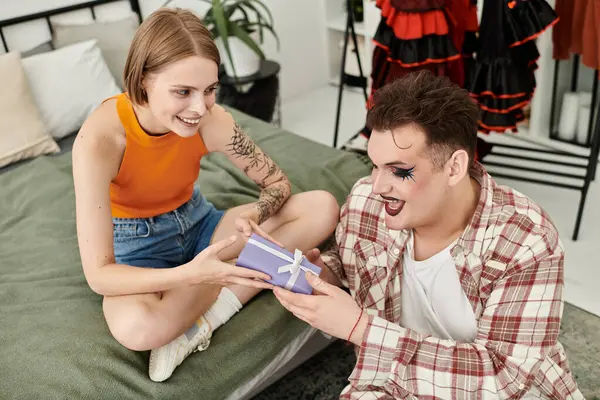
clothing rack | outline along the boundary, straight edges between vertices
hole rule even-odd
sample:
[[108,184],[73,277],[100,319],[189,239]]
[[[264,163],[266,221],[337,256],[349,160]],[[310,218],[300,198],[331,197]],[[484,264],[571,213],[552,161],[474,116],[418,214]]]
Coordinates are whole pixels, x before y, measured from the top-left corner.
[[[504,178],[546,185],[580,191],[580,199],[572,238],[575,242],[578,238],[586,200],[590,184],[594,180],[600,151],[600,125],[597,120],[600,108],[597,95],[598,87],[598,70],[594,70],[594,79],[587,139],[586,143],[579,143],[575,140],[567,140],[560,138],[555,128],[556,102],[560,60],[555,60],[550,123],[550,138],[555,141],[567,143],[588,149],[589,153],[585,155],[572,151],[540,148],[494,143],[492,151],[481,161],[485,166],[504,167],[514,170],[548,175],[549,179],[535,179],[509,173],[492,173],[493,176]],[[574,56],[571,83],[571,90],[576,91],[578,86],[579,62],[579,56]],[[515,164],[514,160],[520,160],[531,161],[544,164],[545,168],[535,168],[522,166]],[[557,165],[580,169],[580,173],[566,173],[555,171]],[[558,177],[575,179],[580,181],[579,185],[562,183],[552,179]],[[493,151],[500,149],[517,150],[530,153],[525,155]],[[488,161],[489,156],[495,156],[507,158],[505,162]],[[540,154],[550,155],[556,158],[539,158]]]
[[[592,97],[590,108],[590,118],[586,143],[579,143],[575,140],[567,140],[560,138],[555,127],[556,106],[560,60],[556,60],[554,70],[550,125],[550,139],[556,142],[562,142],[588,149],[587,153],[556,149],[536,142],[537,146],[530,146],[493,142],[492,151],[480,162],[487,166],[505,168],[510,171],[495,172],[490,170],[491,176],[579,191],[580,197],[572,239],[576,241],[579,235],[584,209],[590,184],[594,180],[600,151],[600,126],[597,122],[597,117],[600,113],[600,103],[598,99],[598,77],[599,71],[595,70]],[[347,17],[344,38],[344,45],[340,69],[340,77],[333,146],[337,148],[339,125],[343,90],[345,85],[362,88],[366,102],[368,102],[367,87],[367,78],[364,76],[360,57],[357,51],[356,54],[360,76],[349,75],[345,72],[346,56],[349,40],[352,39],[354,46],[358,49],[353,14],[350,0],[346,0]],[[571,84],[572,91],[576,91],[577,87],[580,62],[578,55],[574,56]],[[576,169],[576,173],[556,171],[556,165]],[[568,178],[579,182],[574,184],[557,181],[557,178]],[[518,165],[517,160],[536,163],[535,166]],[[543,175],[539,178],[525,176],[522,172]],[[526,138],[515,135],[515,139],[527,140]]]
[[[335,126],[333,142],[333,147],[337,148],[338,137],[341,112],[342,96],[345,84],[351,87],[359,87],[363,89],[365,100],[365,104],[368,100],[367,89],[367,79],[364,75],[358,48],[357,38],[354,23],[354,16],[351,3],[351,0],[346,0],[346,12],[347,16],[346,21],[346,25],[344,35],[344,43],[341,63],[340,68],[340,76],[337,105]],[[352,39],[355,51],[359,72],[359,76],[348,74],[345,71],[347,50],[350,38]]]

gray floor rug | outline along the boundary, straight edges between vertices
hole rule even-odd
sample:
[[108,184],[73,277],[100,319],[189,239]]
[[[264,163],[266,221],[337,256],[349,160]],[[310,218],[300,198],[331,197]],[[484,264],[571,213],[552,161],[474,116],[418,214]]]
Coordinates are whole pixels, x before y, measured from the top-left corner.
[[[283,379],[254,398],[254,400],[292,399],[297,400],[319,400],[336,399],[341,391],[347,385],[347,378],[353,369],[355,358],[352,347],[340,341],[332,345],[317,356],[290,373]],[[561,335],[560,339],[565,348],[580,389],[588,400],[600,400],[600,318],[566,303],[561,329]]]

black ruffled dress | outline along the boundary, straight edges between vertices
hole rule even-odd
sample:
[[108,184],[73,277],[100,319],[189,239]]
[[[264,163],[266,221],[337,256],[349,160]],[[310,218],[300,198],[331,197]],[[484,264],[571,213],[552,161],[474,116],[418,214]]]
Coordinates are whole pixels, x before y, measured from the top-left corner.
[[[534,93],[536,85],[534,73],[539,55],[535,42],[535,38],[558,21],[557,15],[545,0],[484,0],[481,23],[477,19],[477,0],[376,0],[376,5],[381,11],[381,20],[374,38],[375,47],[372,60],[372,82],[371,95],[383,85],[414,71],[428,69],[436,75],[445,75],[458,85],[467,89],[481,109],[479,128],[483,133],[512,131],[516,131],[517,123],[524,120],[523,108],[529,104]],[[491,145],[478,138],[476,158],[481,159],[491,151]],[[371,132],[365,126],[360,133],[368,138]]]
[[[376,90],[388,83],[409,73],[421,70],[429,70],[435,75],[443,75],[460,85],[464,85],[466,59],[472,59],[475,48],[475,36],[478,28],[477,19],[477,10],[472,0],[377,0],[376,5],[381,11],[381,19],[373,39],[374,47],[372,59],[372,77],[371,97]],[[365,126],[360,132],[368,137],[371,131]]]
[[465,86],[480,106],[481,116],[479,127],[482,132],[488,133],[492,131],[501,132],[508,130],[517,131],[517,123],[524,119],[523,110],[530,102],[535,91],[536,83],[534,73],[539,55],[535,42],[537,36],[559,20],[553,10],[544,0],[485,0],[480,27],[479,38],[476,54],[476,60],[468,72]]

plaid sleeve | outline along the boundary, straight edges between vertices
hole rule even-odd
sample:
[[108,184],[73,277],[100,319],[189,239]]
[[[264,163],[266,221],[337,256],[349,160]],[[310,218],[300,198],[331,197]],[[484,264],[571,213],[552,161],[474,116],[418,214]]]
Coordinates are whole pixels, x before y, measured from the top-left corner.
[[340,214],[340,220],[336,228],[335,235],[335,239],[333,244],[327,251],[323,253],[322,258],[326,266],[335,274],[342,284],[346,287],[348,286],[347,277],[343,267],[343,264],[340,253],[340,245],[345,244],[347,233],[348,213],[348,201],[341,207]]
[[338,252],[339,247],[335,244],[321,256],[325,264],[335,275],[346,288],[348,285],[346,276],[340,256]]
[[[519,398],[529,390],[535,377],[557,341],[562,311],[563,277],[563,252],[559,241],[537,236],[534,244],[526,246],[516,261],[507,265],[494,261],[484,267],[488,272],[497,276],[479,322],[477,337],[473,343],[463,343],[426,336],[387,321],[379,317],[370,316],[362,344],[359,349],[356,366],[350,378],[350,387],[345,391],[344,398],[401,398],[415,396],[419,398],[469,398],[475,393],[486,393],[495,398]],[[558,399],[568,398],[578,390],[562,382],[558,373],[555,378],[548,383]]]

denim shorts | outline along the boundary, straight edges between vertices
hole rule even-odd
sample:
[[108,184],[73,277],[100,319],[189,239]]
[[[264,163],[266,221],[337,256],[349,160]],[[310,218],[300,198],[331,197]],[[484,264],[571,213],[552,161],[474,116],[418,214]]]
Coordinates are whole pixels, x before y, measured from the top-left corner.
[[224,213],[216,208],[195,188],[190,200],[173,211],[149,218],[113,218],[113,234],[114,254],[117,263],[134,266],[156,268],[169,268],[178,266],[188,262],[204,249],[209,246],[214,232]]

